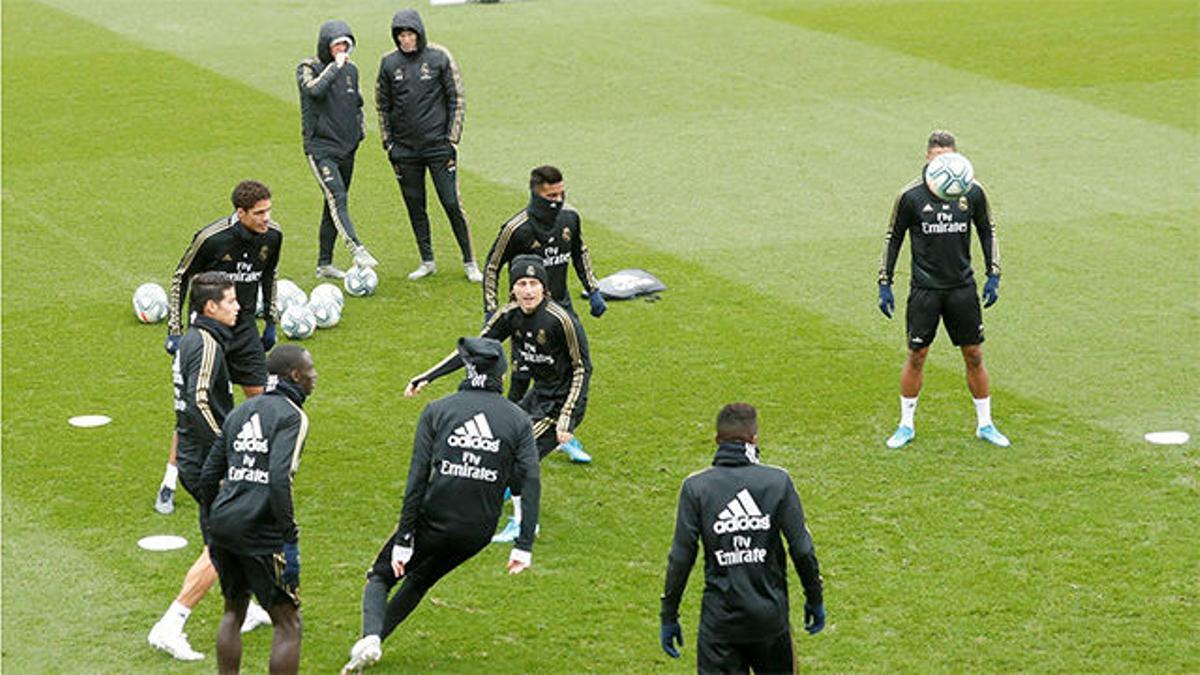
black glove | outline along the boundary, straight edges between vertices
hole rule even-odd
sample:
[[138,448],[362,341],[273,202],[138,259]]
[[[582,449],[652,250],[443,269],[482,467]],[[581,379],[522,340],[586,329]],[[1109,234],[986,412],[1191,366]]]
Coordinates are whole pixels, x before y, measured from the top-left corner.
[[299,586],[300,578],[300,555],[298,542],[284,543],[283,550],[285,562],[282,577],[283,582],[288,586],[295,588]]
[[168,335],[165,342],[164,347],[168,355],[174,356],[178,349],[181,338],[181,335]]
[[890,285],[885,285],[881,284],[878,291],[879,297],[879,307],[882,313],[888,318],[892,319],[895,306],[895,301],[892,289]]
[[990,307],[998,301],[999,293],[1000,277],[997,275],[989,275],[983,289],[982,295],[984,302],[983,307],[986,308]]
[[269,321],[265,323],[261,339],[262,344],[265,351],[269,352],[276,343],[277,339],[276,326],[274,322]]
[[683,647],[683,639],[681,625],[676,621],[669,623],[662,623],[660,631],[660,643],[662,648],[665,653],[673,658],[679,658],[680,654],[675,645],[679,647]]
[[600,317],[605,313],[607,306],[602,293],[599,289],[592,291],[589,297],[590,307],[591,305],[590,312],[593,317]]
[[818,633],[825,627],[826,619],[826,614],[822,604],[811,605],[807,603],[804,606],[804,614],[805,630],[811,635]]

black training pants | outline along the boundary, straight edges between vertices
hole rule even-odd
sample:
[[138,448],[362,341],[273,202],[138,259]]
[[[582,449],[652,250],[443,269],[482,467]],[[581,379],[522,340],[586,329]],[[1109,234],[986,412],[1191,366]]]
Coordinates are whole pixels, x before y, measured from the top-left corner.
[[351,249],[359,243],[355,228],[348,212],[348,192],[354,171],[354,155],[344,158],[308,155],[309,164],[321,188],[324,204],[319,233],[319,243],[318,266],[332,264],[334,245],[339,234]]
[[466,214],[462,206],[458,184],[456,156],[452,155],[436,158],[404,157],[392,161],[393,168],[401,190],[422,261],[431,262],[434,258],[431,241],[429,218],[426,209],[426,186],[425,173],[427,168],[432,179],[439,199],[449,221],[462,254],[463,263],[475,261]]

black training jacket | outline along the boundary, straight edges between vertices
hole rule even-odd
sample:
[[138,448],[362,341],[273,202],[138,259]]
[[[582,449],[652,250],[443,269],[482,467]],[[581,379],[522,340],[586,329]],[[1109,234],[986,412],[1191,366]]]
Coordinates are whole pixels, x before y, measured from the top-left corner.
[[943,201],[931,192],[922,178],[904,187],[895,201],[881,256],[878,284],[891,286],[896,261],[906,233],[911,238],[911,286],[928,289],[951,289],[974,283],[970,254],[971,224],[979,235],[987,276],[999,276],[1001,272],[999,248],[996,236],[996,228],[984,187],[975,181],[967,194],[953,201]]
[[319,32],[316,56],[304,59],[296,68],[296,77],[299,90],[304,148],[305,153],[310,156],[347,158],[353,155],[364,136],[363,99],[360,92],[358,68],[348,58],[340,69],[336,64],[330,49],[333,40],[343,36],[355,39],[347,23],[340,21],[329,21],[322,25]]
[[540,489],[540,470],[537,450],[528,416],[501,394],[504,355],[498,344],[493,342],[500,356],[500,371],[480,380],[478,371],[464,380],[459,391],[427,405],[421,414],[416,431],[403,506],[395,542],[419,547],[421,542],[411,540],[418,528],[475,539],[489,536],[495,529],[510,476],[520,476],[523,512],[522,529],[514,547],[531,551],[537,521]]
[[305,396],[300,388],[288,380],[280,379],[267,392],[244,402],[231,413],[222,428],[222,435],[210,451],[203,468],[200,491],[203,504],[209,507],[209,532],[212,543],[242,555],[261,555],[279,552],[284,543],[297,541],[298,535],[293,506],[292,480],[298,467],[308,428],[308,419],[302,408]]
[[169,335],[180,335],[182,331],[183,301],[189,292],[191,276],[206,271],[223,271],[230,275],[234,283],[240,307],[238,321],[253,321],[260,287],[264,306],[269,308],[268,320],[275,321],[278,317],[274,288],[283,235],[278,225],[271,220],[265,233],[258,234],[245,227],[235,213],[211,223],[197,232],[173,274],[170,297]]
[[716,642],[737,643],[759,642],[772,639],[790,628],[787,583],[787,560],[782,546],[785,539],[809,604],[823,603],[819,567],[800,500],[788,473],[781,468],[759,464],[755,448],[744,443],[724,443],[719,446],[712,466],[691,475],[683,482],[661,604],[661,618],[664,623],[678,621],[679,604],[696,556],[698,539],[704,544],[705,582],[701,609],[700,634]]
[[[481,332],[481,336],[503,341],[511,337],[516,360],[529,370],[535,390],[544,398],[563,402],[557,413],[556,428],[565,431],[571,430],[571,417],[577,405],[586,401],[592,368],[586,338],[577,318],[548,298],[530,314],[526,314],[515,301],[500,308],[491,318]],[[411,382],[431,381],[463,367],[462,359],[456,350],[428,371],[412,378]]]
[[483,286],[485,312],[494,312],[499,305],[507,301],[507,292],[504,298],[500,297],[500,271],[515,257],[524,253],[541,257],[547,273],[548,291],[555,302],[568,309],[571,305],[567,282],[567,262],[571,262],[582,285],[589,294],[598,288],[589,251],[583,240],[578,212],[570,204],[550,201],[532,193],[529,206],[516,214],[503,225],[486,259]]
[[[461,137],[465,112],[465,97],[458,67],[450,52],[443,46],[428,41],[422,20],[416,10],[406,9],[395,13],[391,30],[398,47],[384,56],[381,60],[376,86],[376,103],[383,146],[394,159],[439,157],[453,154],[452,144],[457,144]],[[397,35],[402,28],[414,30],[419,36],[416,51],[409,55],[400,50]]]
[[176,431],[179,435],[178,462],[196,472],[201,470],[209,449],[220,433],[221,426],[234,406],[232,386],[225,358],[225,347],[233,337],[230,328],[207,316],[198,315],[182,338],[173,363],[174,408],[176,416]]

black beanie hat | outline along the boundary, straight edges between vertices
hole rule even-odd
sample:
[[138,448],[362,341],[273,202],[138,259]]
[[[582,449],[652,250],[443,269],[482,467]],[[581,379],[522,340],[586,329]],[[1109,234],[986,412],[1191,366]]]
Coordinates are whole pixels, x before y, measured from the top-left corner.
[[525,254],[514,257],[510,264],[510,289],[520,278],[533,277],[540,281],[544,289],[549,293],[547,274],[542,259],[538,256]]

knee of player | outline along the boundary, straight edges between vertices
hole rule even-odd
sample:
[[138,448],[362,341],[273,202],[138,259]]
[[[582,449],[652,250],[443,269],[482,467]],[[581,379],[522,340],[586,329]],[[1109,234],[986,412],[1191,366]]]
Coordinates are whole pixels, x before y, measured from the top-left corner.
[[907,354],[907,362],[910,368],[917,370],[921,370],[925,362],[928,352],[928,347],[920,349],[910,349]]
[[983,354],[981,344],[963,346],[962,350],[964,361],[968,369],[977,369],[983,367]]

